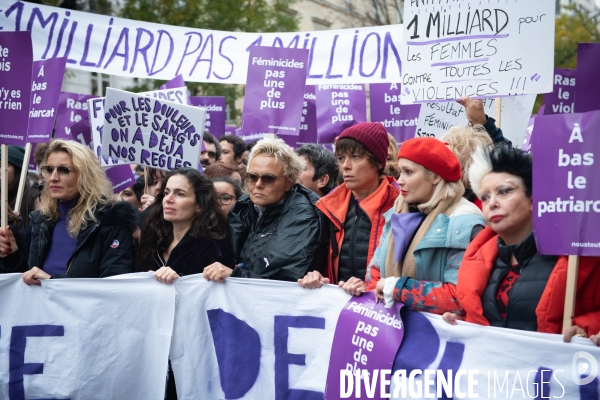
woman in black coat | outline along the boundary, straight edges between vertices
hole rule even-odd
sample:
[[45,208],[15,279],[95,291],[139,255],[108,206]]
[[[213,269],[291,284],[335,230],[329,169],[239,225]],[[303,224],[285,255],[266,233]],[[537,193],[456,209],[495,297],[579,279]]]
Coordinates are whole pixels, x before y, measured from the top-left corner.
[[151,208],[146,227],[141,236],[137,270],[154,270],[157,280],[168,284],[178,277],[203,272],[205,267],[215,262],[219,262],[233,269],[235,263],[225,239],[226,220],[220,209],[212,182],[202,174],[192,168],[181,168],[168,173],[163,182],[155,203]]

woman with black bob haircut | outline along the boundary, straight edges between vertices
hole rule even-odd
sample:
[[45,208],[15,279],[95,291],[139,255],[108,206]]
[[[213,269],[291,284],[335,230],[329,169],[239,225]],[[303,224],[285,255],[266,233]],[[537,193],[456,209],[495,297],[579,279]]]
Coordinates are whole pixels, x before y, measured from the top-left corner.
[[[501,144],[490,150],[476,152],[469,176],[473,190],[482,202],[483,213],[487,227],[477,235],[467,248],[458,273],[457,294],[463,311],[461,315],[448,312],[443,315],[446,321],[454,325],[456,320],[499,327],[559,334],[562,328],[568,260],[566,256],[543,255],[538,253],[533,230],[532,183],[532,160],[530,155],[518,149]],[[573,325],[564,332],[564,341],[569,342],[572,336],[589,337],[600,332],[600,257],[580,257]]]
[[146,227],[141,236],[138,260],[138,270],[154,270],[156,279],[164,283],[172,283],[177,277],[203,272],[205,267],[215,262],[219,262],[230,268],[234,268],[235,262],[225,240],[226,220],[220,209],[212,182],[206,176],[191,168],[179,168],[168,173],[163,182],[155,202],[156,206],[151,208]]

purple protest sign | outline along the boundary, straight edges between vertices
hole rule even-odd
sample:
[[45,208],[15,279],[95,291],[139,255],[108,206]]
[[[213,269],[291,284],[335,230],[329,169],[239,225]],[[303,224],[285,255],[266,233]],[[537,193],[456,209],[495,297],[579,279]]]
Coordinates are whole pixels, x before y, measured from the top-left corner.
[[401,89],[401,84],[391,83],[379,83],[377,84],[370,84],[370,110],[372,122],[381,122],[389,133],[400,143],[416,136],[415,135],[420,109],[420,105],[400,105]]
[[533,171],[533,217],[534,231],[539,252],[543,254],[591,256],[600,256],[600,187],[597,183],[597,168],[594,163],[600,156],[600,110],[584,113],[537,116],[532,137]]
[[531,138],[533,133],[535,121],[537,115],[532,115],[529,121],[528,125],[524,139],[524,141],[521,147],[521,150],[528,152],[530,152],[531,148]]
[[89,119],[82,119],[82,120],[72,125],[70,129],[71,133],[68,137],[55,135],[55,139],[73,140],[78,142],[94,150],[92,137],[92,133]]
[[600,65],[600,43],[578,43],[578,49],[576,79],[575,96],[576,100],[574,111],[578,113],[596,110],[600,110],[600,98],[598,95],[598,90],[600,86],[598,79],[598,65]]
[[[255,133],[246,131],[242,129],[236,129],[235,135],[242,138],[245,143],[248,143],[259,140],[271,134],[269,133]],[[297,148],[297,141],[298,137],[290,135],[282,135],[276,137],[281,139],[292,148]]]
[[576,86],[576,70],[570,69],[554,68],[554,75],[553,92],[544,94],[543,104],[544,102],[544,115],[574,113],[574,102]]
[[309,51],[305,49],[251,46],[249,53],[249,60],[242,118],[242,129],[247,132],[275,133],[281,135],[299,135],[303,98],[299,93],[304,93],[307,63]]
[[317,143],[317,129],[316,106],[316,93],[315,95],[316,87],[313,85],[306,85],[305,88],[300,129],[300,134],[296,143],[299,145],[306,143]]
[[133,173],[129,164],[123,164],[110,167],[105,169],[106,175],[113,185],[114,193],[118,193],[127,188],[131,186],[135,183],[135,177]]
[[29,118],[29,112],[33,58],[31,34],[28,30],[21,32],[0,32],[0,144],[21,145],[26,144]]
[[359,122],[366,121],[366,106],[365,87],[361,84],[326,84],[324,85],[318,85],[316,92],[317,118],[318,143],[333,143],[336,137],[345,129]]
[[218,139],[225,134],[226,106],[226,101],[225,97],[219,96],[190,96],[189,100],[191,105],[201,107],[205,109],[207,113],[205,129]]
[[225,127],[225,134],[229,134],[234,135],[236,134],[236,130],[239,129],[237,126],[233,126],[227,125]]
[[56,113],[64,75],[66,63],[66,56],[61,58],[53,58],[45,60],[35,61],[33,67],[31,101],[29,116],[28,138],[27,141],[31,143],[46,142],[52,140],[52,133],[56,117]]
[[28,164],[28,169],[31,170],[35,171],[37,168],[37,166],[35,162],[35,149],[37,145],[37,143],[33,143],[32,146],[30,154],[30,156]]
[[168,89],[172,89],[186,87],[185,82],[182,75],[181,74],[176,76],[176,77],[169,81],[159,87],[160,90]]
[[74,140],[71,134],[71,126],[80,121],[85,120],[89,120],[88,107],[87,100],[99,97],[94,95],[88,95],[66,92],[61,92],[58,104],[55,131],[54,137],[58,138]]
[[[386,308],[384,302],[378,302],[373,292],[367,292],[358,297],[352,297],[342,310],[338,319],[331,349],[325,394],[325,400],[335,400],[348,397],[342,395],[342,389],[354,386],[355,374],[360,374],[361,379],[359,383],[365,390],[365,398],[374,399],[380,399],[380,384],[381,380],[378,374],[383,370],[391,371],[395,357],[404,335],[404,328],[399,313],[403,304],[397,302],[390,308]],[[362,380],[363,371],[368,372],[370,378]],[[384,390],[389,393],[388,387]],[[386,380],[391,380],[389,375]]]

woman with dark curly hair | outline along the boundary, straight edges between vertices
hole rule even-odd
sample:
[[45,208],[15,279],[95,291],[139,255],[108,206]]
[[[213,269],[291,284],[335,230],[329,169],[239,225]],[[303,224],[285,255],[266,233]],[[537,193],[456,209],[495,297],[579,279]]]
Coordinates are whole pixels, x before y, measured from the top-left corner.
[[202,174],[191,168],[181,168],[169,172],[165,178],[155,202],[157,206],[151,208],[146,227],[141,236],[138,260],[138,270],[154,270],[156,279],[164,283],[170,283],[178,277],[203,272],[205,267],[215,262],[219,262],[230,268],[234,267],[235,262],[225,240],[226,220],[220,209],[212,182]]

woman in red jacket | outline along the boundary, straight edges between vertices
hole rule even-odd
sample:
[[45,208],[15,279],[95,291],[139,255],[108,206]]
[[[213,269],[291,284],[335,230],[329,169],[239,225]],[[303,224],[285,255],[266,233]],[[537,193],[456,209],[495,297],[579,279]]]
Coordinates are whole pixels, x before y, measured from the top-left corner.
[[[474,191],[482,202],[484,217],[488,226],[471,242],[465,253],[458,275],[457,293],[465,314],[444,313],[444,319],[453,325],[457,319],[478,324],[549,333],[561,333],[565,296],[567,268],[567,258],[538,254],[533,232],[532,211],[532,163],[530,155],[517,149],[501,145],[484,154],[478,153],[470,170],[470,180]],[[569,341],[572,336],[590,337],[600,331],[600,257],[580,257],[575,315],[572,327],[565,332],[565,341]]]

